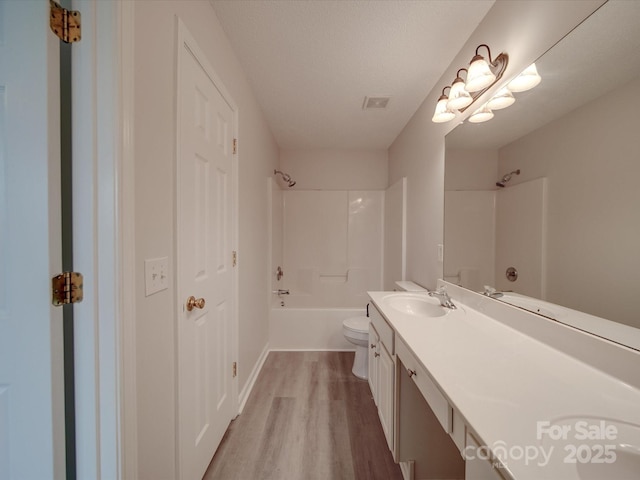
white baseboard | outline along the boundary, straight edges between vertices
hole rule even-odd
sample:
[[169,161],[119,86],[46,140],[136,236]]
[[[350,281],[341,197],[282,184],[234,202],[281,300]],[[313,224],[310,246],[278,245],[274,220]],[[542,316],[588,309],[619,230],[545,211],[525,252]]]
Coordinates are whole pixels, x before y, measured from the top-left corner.
[[239,395],[238,400],[238,414],[241,414],[253,387],[264,364],[268,355],[269,351],[269,345],[267,344],[262,352],[255,365],[245,385]]
[[269,351],[278,352],[354,352],[356,348],[295,348],[274,348]]

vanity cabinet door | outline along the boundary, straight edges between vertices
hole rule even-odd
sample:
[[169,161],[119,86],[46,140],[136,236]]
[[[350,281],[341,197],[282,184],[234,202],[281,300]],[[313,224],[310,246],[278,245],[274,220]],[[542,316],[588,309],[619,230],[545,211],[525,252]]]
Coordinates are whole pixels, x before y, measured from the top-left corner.
[[374,308],[369,309],[370,315],[370,322],[374,327],[381,343],[384,344],[391,356],[395,354],[394,339],[394,331],[378,310],[374,303],[370,305]]
[[369,338],[368,361],[368,381],[375,404],[378,405],[378,361],[380,345],[380,338],[374,326],[370,322],[369,327]]
[[466,455],[465,468],[465,480],[504,480],[504,478],[490,461],[478,455],[479,444],[472,435],[467,434],[466,440],[467,446],[465,450]]
[[378,381],[378,411],[384,433],[390,450],[394,452],[394,410],[395,388],[395,364],[393,358],[382,343],[379,350],[380,355],[377,359]]

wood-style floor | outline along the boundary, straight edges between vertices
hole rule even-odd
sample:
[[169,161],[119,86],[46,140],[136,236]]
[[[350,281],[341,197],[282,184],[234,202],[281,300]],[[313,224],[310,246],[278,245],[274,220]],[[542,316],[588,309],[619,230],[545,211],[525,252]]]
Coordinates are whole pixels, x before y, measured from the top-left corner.
[[402,480],[402,475],[387,446],[368,384],[352,375],[353,352],[270,352],[242,414],[232,422],[203,479],[210,480],[346,480],[351,479],[374,480]]

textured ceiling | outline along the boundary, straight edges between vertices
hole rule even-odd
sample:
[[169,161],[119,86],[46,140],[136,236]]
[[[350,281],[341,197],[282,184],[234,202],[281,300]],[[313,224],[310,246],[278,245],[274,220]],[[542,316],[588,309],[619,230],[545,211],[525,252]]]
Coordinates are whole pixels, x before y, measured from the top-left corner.
[[[387,148],[401,131],[493,4],[495,0],[381,0],[375,1],[323,0],[211,0],[213,7],[247,75],[280,148]],[[364,96],[391,96],[387,109],[363,110]]]

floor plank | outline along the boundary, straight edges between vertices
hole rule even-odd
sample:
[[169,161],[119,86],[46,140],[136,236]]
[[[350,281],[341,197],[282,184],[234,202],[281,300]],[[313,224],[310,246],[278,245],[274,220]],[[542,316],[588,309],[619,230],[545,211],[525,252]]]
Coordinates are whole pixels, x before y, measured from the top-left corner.
[[400,469],[394,462],[385,440],[368,384],[352,375],[351,370],[354,354],[350,352],[270,352],[242,414],[232,422],[204,477],[211,480],[402,480]]

